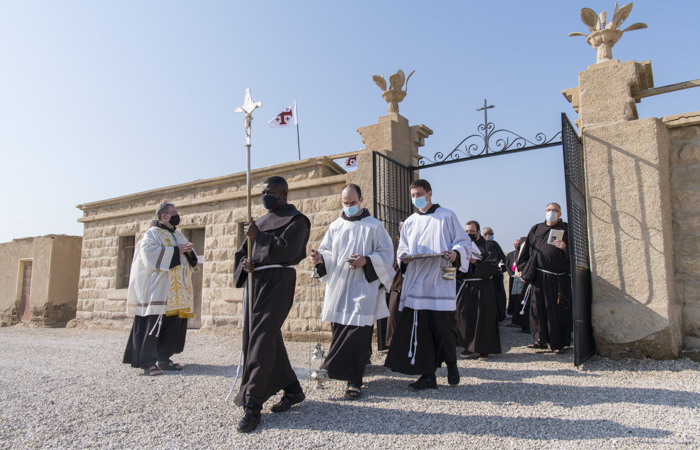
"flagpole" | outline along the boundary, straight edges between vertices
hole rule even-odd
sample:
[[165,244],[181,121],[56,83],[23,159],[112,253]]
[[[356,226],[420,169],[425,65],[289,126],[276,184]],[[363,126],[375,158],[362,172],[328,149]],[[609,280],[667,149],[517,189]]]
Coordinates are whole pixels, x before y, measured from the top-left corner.
[[299,126],[297,121],[296,125],[297,135],[298,150],[298,154],[299,160],[301,160],[300,151],[300,147],[299,130]]

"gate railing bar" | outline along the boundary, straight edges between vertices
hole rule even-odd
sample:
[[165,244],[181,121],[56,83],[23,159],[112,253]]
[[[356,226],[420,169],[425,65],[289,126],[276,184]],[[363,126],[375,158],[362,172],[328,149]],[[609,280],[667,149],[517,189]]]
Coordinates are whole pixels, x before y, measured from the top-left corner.
[[562,145],[562,141],[558,141],[545,144],[535,145],[517,149],[490,153],[481,155],[471,156],[467,158],[462,158],[416,166],[410,166],[409,168],[413,170],[420,170],[433,167],[462,162],[469,160],[469,161],[483,158],[505,154],[512,154],[526,151],[558,146]]

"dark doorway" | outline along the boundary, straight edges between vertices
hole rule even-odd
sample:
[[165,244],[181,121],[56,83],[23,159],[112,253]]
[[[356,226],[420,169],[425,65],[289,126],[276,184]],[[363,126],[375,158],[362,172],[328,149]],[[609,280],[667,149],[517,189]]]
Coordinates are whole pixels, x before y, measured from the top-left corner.
[[193,274],[192,283],[193,281],[194,309],[194,318],[188,320],[188,329],[197,329],[201,328],[202,304],[203,270],[202,264],[203,260],[205,239],[205,228],[199,228],[197,229],[190,229],[182,230],[186,237],[193,245],[194,250],[199,259],[198,270]]
[[32,261],[23,261],[21,265],[22,279],[22,283],[20,300],[19,311],[19,322],[30,322],[32,317],[30,298],[32,271]]

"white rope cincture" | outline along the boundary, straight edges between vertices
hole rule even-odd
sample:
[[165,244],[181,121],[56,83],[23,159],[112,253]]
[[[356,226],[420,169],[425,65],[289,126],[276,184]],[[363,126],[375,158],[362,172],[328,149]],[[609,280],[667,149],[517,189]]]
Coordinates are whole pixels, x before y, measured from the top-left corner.
[[[241,344],[238,363],[234,380],[230,390],[225,398],[225,402],[227,401],[235,388],[237,382],[239,378],[242,365],[243,353],[243,339],[241,339]],[[242,312],[242,318],[244,325],[245,323],[246,314],[247,308],[247,301],[248,297],[247,291],[248,287],[247,278],[244,284],[244,290],[243,299],[244,297]]]
[[418,341],[417,335],[418,317],[417,319],[418,310],[414,310],[414,315],[410,341],[409,346],[409,350],[408,357],[411,358],[411,365],[415,365],[415,361],[416,357]]
[[525,292],[525,294],[521,303],[523,305],[521,310],[519,314],[524,316],[525,312],[525,307],[531,293],[532,284],[529,284]]
[[537,268],[538,271],[549,274],[559,276],[563,275],[567,275],[567,273],[557,273],[549,271],[543,269]]
[[157,327],[158,327],[158,331],[156,333],[155,337],[159,337],[159,333],[161,328],[163,314],[159,314],[157,322],[154,325],[152,329],[149,333],[149,336],[152,335],[156,328]]

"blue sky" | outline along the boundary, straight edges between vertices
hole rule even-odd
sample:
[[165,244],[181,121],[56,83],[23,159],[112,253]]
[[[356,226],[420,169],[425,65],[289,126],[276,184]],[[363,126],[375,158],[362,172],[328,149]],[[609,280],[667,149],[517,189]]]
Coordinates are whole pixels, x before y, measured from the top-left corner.
[[[475,111],[486,99],[497,107],[488,112],[495,125],[532,139],[539,131],[551,136],[558,131],[561,111],[574,120],[576,115],[559,91],[577,85],[578,72],[595,62],[595,51],[580,37],[567,37],[568,32],[587,31],[578,14],[582,6],[612,14],[615,2],[558,0],[478,2],[355,1],[351,2],[291,1],[247,2],[239,1],[0,1],[0,144],[4,173],[0,180],[4,211],[0,227],[0,241],[52,233],[82,235],[77,205],[164,186],[246,170],[242,118],[232,111],[242,103],[245,89],[251,87],[254,99],[265,102],[253,121],[253,168],[297,159],[295,130],[269,128],[265,122],[297,100],[299,113],[302,157],[336,154],[363,147],[356,128],[374,123],[388,109],[371,75],[415,70],[399,112],[413,124],[423,123],[434,131],[421,154],[449,151],[483,122],[483,114]],[[435,201],[456,211],[462,223],[472,219],[493,227],[504,248],[542,218],[547,201],[565,202],[561,149],[555,148],[462,163],[421,173],[433,183]],[[697,29],[700,1],[636,1],[626,25],[644,21],[650,28],[627,33],[612,51],[622,61],[652,59],[656,87],[700,78]],[[700,88],[645,99],[638,106],[641,117],[655,117],[700,110]]]

